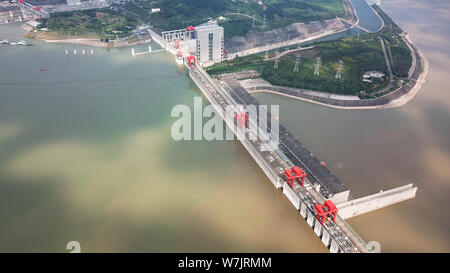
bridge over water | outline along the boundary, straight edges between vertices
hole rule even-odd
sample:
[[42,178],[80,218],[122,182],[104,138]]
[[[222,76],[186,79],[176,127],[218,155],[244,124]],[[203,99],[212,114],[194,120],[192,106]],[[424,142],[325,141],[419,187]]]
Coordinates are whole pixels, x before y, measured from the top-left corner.
[[[189,66],[185,63],[191,78],[212,105],[216,112],[233,132],[244,147],[276,188],[282,188],[283,193],[306,221],[313,228],[315,233],[328,248],[334,253],[340,252],[349,253],[365,253],[371,251],[365,242],[350,226],[345,219],[378,209],[389,205],[415,197],[417,189],[411,184],[357,199],[353,199],[348,188],[320,161],[283,126],[279,125],[279,133],[276,137],[275,145],[271,138],[273,137],[270,113],[267,113],[267,121],[259,121],[259,102],[253,97],[233,78],[212,79],[200,66]],[[319,221],[314,206],[318,204],[324,204],[325,200],[330,200],[336,204],[338,211],[335,221]],[[308,175],[303,186],[296,180],[290,185],[281,178],[284,171],[295,166],[299,167]],[[241,113],[243,108],[253,105],[257,107],[249,107],[245,109],[250,117],[248,127],[239,128],[235,123],[235,113]],[[152,31],[148,33],[165,49],[164,44],[161,37]],[[230,107],[233,111],[227,111]]]
[[[239,111],[238,106],[252,103],[249,98],[244,95],[245,90],[237,88],[232,82],[218,84],[200,67],[191,67],[189,71],[189,75],[225,122],[233,132],[237,135],[239,140],[276,188],[283,188],[283,192],[294,206],[307,221],[331,252],[344,252],[348,253],[363,252],[369,252],[367,245],[339,214],[334,221],[325,221],[322,225],[317,219],[313,208],[315,204],[323,204],[325,200],[332,196],[340,195],[341,200],[348,194],[348,189],[335,178],[329,181],[330,187],[323,187],[324,180],[319,179],[305,164],[300,165],[308,174],[305,184],[301,186],[298,182],[294,182],[292,188],[281,179],[280,175],[287,169],[298,165],[299,161],[293,161],[297,155],[291,150],[290,145],[279,139],[279,147],[272,147],[267,135],[260,135],[256,138],[251,138],[249,134],[253,132],[250,128],[257,126],[257,120],[249,119],[249,127],[240,128],[235,126],[232,113],[226,111],[226,107],[235,107],[235,112]],[[288,133],[286,129],[280,127],[280,136]],[[250,113],[250,116],[258,116],[258,113]],[[262,124],[269,129],[271,124]],[[255,130],[260,134],[260,130]]]

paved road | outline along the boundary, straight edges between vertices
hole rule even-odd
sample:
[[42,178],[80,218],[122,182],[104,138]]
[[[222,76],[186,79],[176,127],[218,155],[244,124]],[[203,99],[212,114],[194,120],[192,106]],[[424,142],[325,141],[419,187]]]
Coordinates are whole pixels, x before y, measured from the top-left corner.
[[387,86],[381,90],[378,91],[373,94],[378,94],[383,93],[391,89],[394,85],[394,80],[391,65],[389,55],[388,55],[384,40],[380,37],[378,37],[380,41],[383,52],[388,70],[389,76],[389,82]]

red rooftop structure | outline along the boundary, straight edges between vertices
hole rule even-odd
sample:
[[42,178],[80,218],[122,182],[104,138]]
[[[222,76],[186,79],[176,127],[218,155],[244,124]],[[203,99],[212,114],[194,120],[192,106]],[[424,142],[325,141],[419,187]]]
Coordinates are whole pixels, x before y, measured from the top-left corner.
[[304,185],[304,181],[306,177],[306,173],[300,168],[297,166],[295,166],[290,169],[286,169],[284,173],[285,176],[287,180],[288,185],[293,189],[294,181],[298,181],[302,187]]
[[245,127],[248,128],[248,124],[249,118],[247,113],[243,112],[240,113],[235,115],[235,119],[237,119],[239,127],[242,128],[243,128],[244,123],[245,121]]
[[192,62],[195,68],[196,64],[196,57],[192,55],[190,55],[186,57],[186,60],[189,65],[190,68],[192,66]]
[[338,210],[335,205],[331,200],[326,200],[323,205],[316,204],[314,207],[314,211],[316,212],[316,219],[323,225],[324,221],[325,223],[329,216],[334,223]]

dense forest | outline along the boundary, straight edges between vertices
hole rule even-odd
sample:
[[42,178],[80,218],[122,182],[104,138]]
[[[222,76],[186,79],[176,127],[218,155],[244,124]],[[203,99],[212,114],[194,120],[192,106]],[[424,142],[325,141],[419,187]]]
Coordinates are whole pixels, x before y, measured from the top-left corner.
[[[317,0],[313,1],[305,0],[267,0],[262,2],[255,0],[237,0],[233,1],[227,0],[162,0],[157,4],[153,4],[148,0],[135,0],[135,3],[143,7],[157,7],[161,9],[160,13],[152,14],[148,16],[149,23],[153,26],[161,30],[177,29],[185,27],[189,25],[196,25],[204,22],[210,19],[215,19],[221,16],[226,17],[225,21],[219,23],[224,24],[228,27],[233,27],[238,35],[245,35],[251,27],[267,30],[282,27],[297,22],[307,22],[345,16],[345,10],[341,0]],[[235,17],[231,17],[229,13],[238,13],[248,15],[255,18],[255,25],[252,24],[252,20],[245,16]]]
[[[191,25],[197,25],[215,18],[225,29],[225,38],[236,36],[245,36],[251,29],[260,30],[269,30],[281,27],[297,22],[305,22],[328,19],[345,16],[346,12],[341,0],[317,0],[313,1],[305,0],[265,0],[264,2],[256,0],[164,0],[157,1],[147,0],[135,0],[121,5],[112,5],[120,13],[115,13],[110,10],[105,9],[101,11],[93,10],[66,12],[52,14],[50,19],[44,19],[42,27],[47,27],[51,30],[70,35],[99,34],[126,33],[130,27],[136,26],[137,22],[149,24],[156,29],[163,30],[181,29]],[[151,8],[159,8],[160,12],[152,13]],[[59,0],[44,0],[48,1],[61,1]]]
[[51,31],[53,31],[68,35],[98,34],[103,35],[108,35],[118,34],[123,35],[128,33],[138,25],[137,20],[132,16],[120,14],[108,8],[103,9],[94,9],[78,11],[56,13],[52,14],[50,18],[42,19],[42,23],[41,28],[46,27]]

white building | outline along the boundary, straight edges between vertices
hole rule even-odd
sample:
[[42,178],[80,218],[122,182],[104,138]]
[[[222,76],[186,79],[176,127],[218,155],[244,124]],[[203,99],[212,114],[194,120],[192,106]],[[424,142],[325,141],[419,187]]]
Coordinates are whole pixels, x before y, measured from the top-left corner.
[[209,21],[209,22],[195,27],[196,53],[198,62],[207,65],[222,61],[223,57],[224,41],[224,31],[223,27],[219,26],[215,21]]
[[385,77],[385,73],[377,71],[368,71],[364,72],[362,81],[367,82],[372,82],[373,77],[374,78],[383,79],[381,78]]
[[366,71],[365,73],[364,71],[363,77],[364,79],[373,78],[383,78],[385,75],[385,73],[377,71]]

